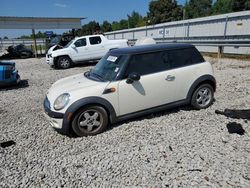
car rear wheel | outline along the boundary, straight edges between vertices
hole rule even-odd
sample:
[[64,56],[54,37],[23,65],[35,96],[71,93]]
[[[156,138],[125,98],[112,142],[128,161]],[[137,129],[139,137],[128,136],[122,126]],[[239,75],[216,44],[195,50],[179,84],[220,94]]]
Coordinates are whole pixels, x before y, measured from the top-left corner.
[[191,104],[194,108],[199,109],[204,109],[208,107],[212,104],[214,97],[214,91],[213,87],[209,84],[203,84],[199,86],[194,92],[191,100]]
[[25,59],[31,57],[31,53],[27,52],[21,52],[20,57],[21,59]]
[[84,136],[92,136],[98,134],[102,132],[107,128],[108,122],[108,117],[107,113],[105,109],[99,106],[90,106],[82,109],[76,114],[72,122],[72,128],[74,132],[76,135],[81,137]]
[[70,58],[66,56],[61,56],[63,57],[59,57],[57,61],[57,67],[63,69],[65,69],[70,68],[71,64],[71,59]]

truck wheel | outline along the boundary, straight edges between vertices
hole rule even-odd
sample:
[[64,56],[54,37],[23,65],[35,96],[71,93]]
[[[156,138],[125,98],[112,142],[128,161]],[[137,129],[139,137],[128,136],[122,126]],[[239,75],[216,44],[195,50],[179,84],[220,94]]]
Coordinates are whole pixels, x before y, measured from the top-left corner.
[[21,59],[25,59],[30,57],[30,53],[26,52],[21,52],[20,57]]
[[77,113],[73,119],[72,124],[72,128],[74,132],[76,135],[81,137],[84,136],[91,136],[96,135],[102,132],[107,128],[108,122],[108,117],[107,113],[105,109],[99,106],[89,106],[82,109]]
[[208,107],[212,104],[214,97],[214,92],[213,87],[209,84],[202,84],[195,90],[192,96],[191,103],[192,106],[196,109],[204,109]]
[[65,69],[70,68],[71,64],[71,59],[70,58],[66,56],[61,56],[63,57],[59,57],[57,61],[57,67],[63,69]]

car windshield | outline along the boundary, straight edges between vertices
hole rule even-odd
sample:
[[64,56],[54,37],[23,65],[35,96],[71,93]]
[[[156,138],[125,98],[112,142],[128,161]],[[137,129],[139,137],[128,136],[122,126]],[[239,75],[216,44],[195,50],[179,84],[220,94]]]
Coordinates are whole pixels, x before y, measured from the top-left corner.
[[113,81],[116,77],[121,67],[125,61],[126,60],[126,56],[117,55],[113,55],[109,53],[103,57],[89,73],[90,78],[91,77],[94,77],[101,81]]
[[64,47],[64,48],[68,48],[73,42],[74,40],[69,41],[71,42],[67,42],[69,43],[65,46]]
[[53,44],[57,44],[60,40],[61,36],[56,36],[52,38],[50,43]]

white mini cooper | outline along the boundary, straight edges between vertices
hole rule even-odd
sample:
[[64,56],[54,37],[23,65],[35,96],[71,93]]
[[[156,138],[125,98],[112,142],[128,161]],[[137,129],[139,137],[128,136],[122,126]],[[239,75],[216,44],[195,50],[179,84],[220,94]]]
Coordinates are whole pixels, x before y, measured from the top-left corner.
[[199,52],[194,46],[187,44],[157,44],[117,49],[109,51],[98,63],[93,69],[84,73],[62,79],[54,83],[47,93],[44,103],[45,111],[50,122],[53,127],[63,133],[67,134],[73,131],[76,135],[81,136],[95,135],[104,131],[108,125],[119,121],[171,108],[178,106],[191,104],[194,108],[199,109],[207,108],[212,104],[216,85],[212,67],[210,63],[205,61]]

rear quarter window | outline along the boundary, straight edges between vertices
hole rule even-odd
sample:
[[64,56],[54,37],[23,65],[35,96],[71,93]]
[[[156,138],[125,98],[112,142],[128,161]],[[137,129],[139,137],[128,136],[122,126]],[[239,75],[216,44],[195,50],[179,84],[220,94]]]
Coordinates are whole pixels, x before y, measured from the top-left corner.
[[165,57],[172,68],[184,67],[185,66],[192,65],[204,62],[204,60],[203,58],[196,48],[188,48],[184,49],[180,49],[167,51]]

